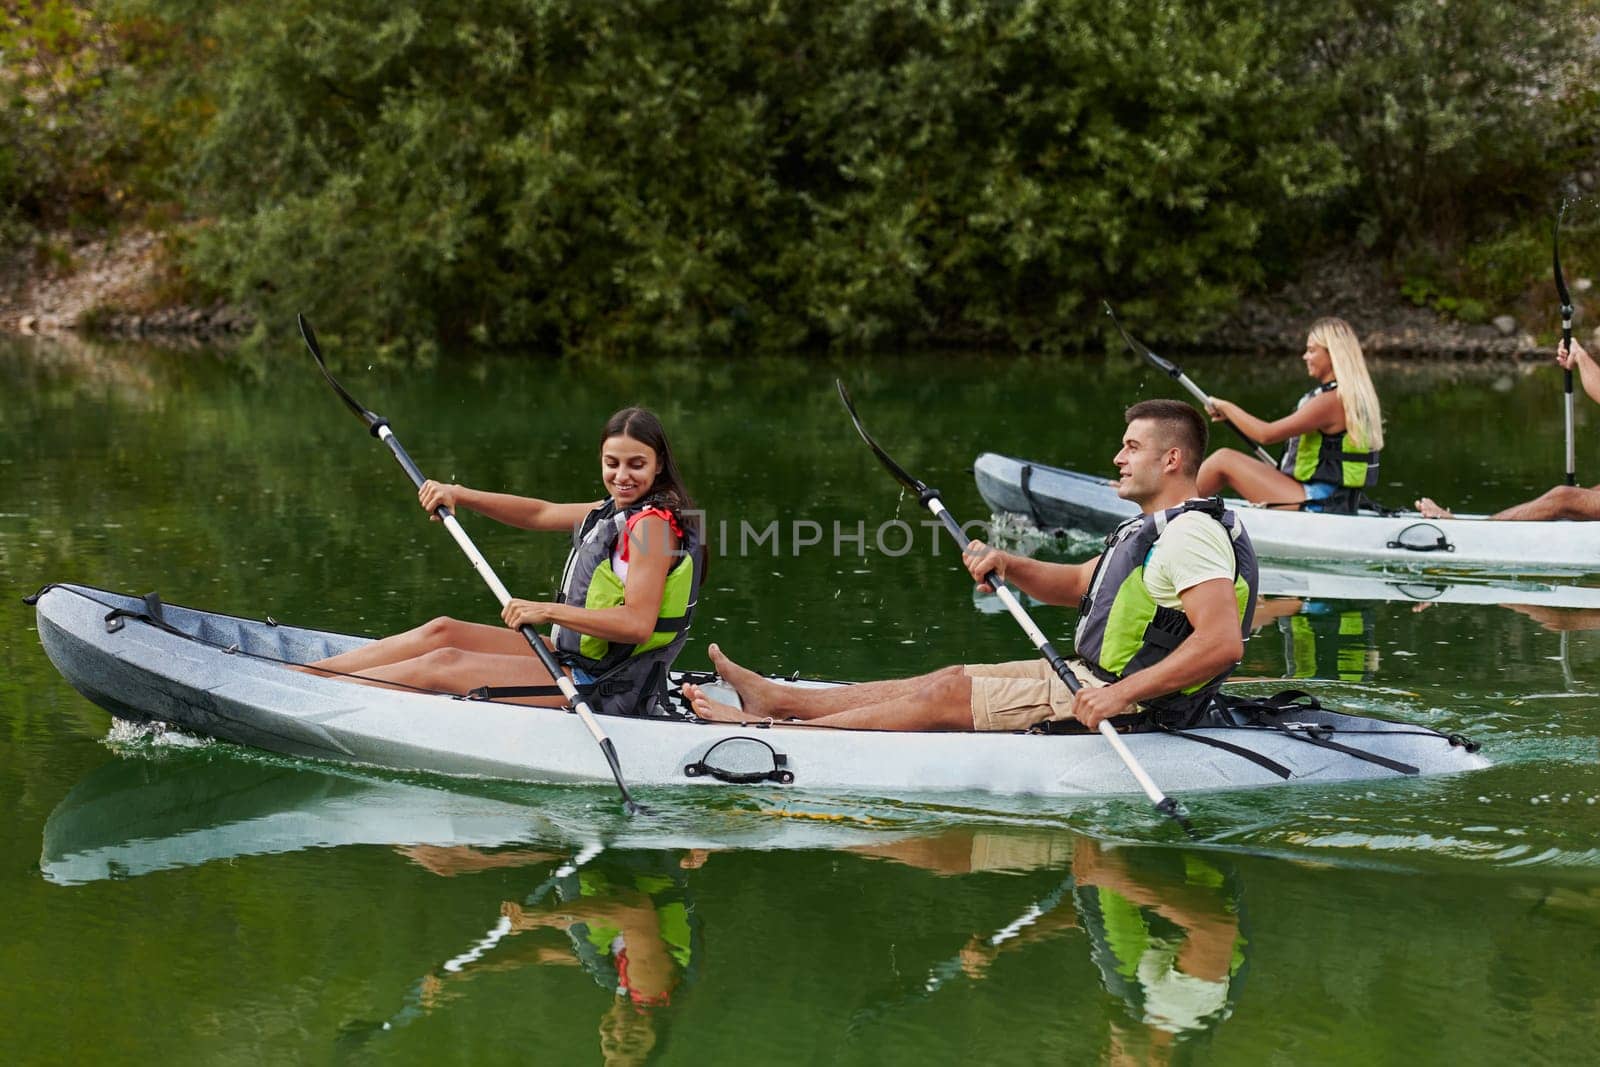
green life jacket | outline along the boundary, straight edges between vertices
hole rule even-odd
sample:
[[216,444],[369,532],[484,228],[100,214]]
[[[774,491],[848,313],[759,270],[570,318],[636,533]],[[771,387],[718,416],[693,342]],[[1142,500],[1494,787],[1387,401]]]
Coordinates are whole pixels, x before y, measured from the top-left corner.
[[[1241,521],[1216,498],[1188,501],[1177,507],[1127,520],[1111,533],[1079,609],[1081,614],[1074,640],[1076,652],[1103,681],[1112,682],[1163,660],[1194,630],[1183,610],[1157,605],[1144,584],[1144,568],[1152,550],[1170,522],[1185,512],[1200,511],[1220,523],[1229,535],[1235,558],[1235,592],[1243,638],[1250,634],[1258,584],[1257,556]],[[1165,722],[1180,726],[1204,712],[1232,668],[1210,679],[1197,682],[1177,692],[1145,700],[1142,705]]]
[[[1279,465],[1280,470],[1301,483],[1326,483],[1349,489],[1370,489],[1377,485],[1380,451],[1354,451],[1346,449],[1347,433],[1325,434],[1313,430],[1288,440]],[[1319,385],[1305,393],[1296,404],[1296,410],[1314,398],[1337,388],[1337,381],[1331,381]]]
[[[595,676],[602,710],[625,714],[641,712],[630,698],[650,696],[664,690],[666,671],[684,643],[695,610],[704,563],[704,548],[691,523],[679,529],[679,560],[668,572],[653,634],[639,645],[613,642],[558,625],[552,628],[551,639],[563,663]],[[590,512],[574,529],[573,541],[556,601],[598,610],[625,604],[625,583],[612,566],[611,556],[635,516],[658,505],[647,499],[621,511],[610,498]]]

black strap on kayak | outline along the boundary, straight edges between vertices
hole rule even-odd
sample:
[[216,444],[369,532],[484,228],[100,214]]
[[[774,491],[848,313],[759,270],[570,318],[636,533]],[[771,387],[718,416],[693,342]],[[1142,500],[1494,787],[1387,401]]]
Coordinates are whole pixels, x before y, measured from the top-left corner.
[[47,583],[41,587],[33,594],[21,598],[23,603],[28,606],[35,606],[40,598],[45,594],[58,585],[58,583]]
[[[481,686],[468,690],[465,695],[469,700],[492,700],[501,698],[562,696],[563,692],[560,687],[553,684],[540,685],[491,687]],[[596,686],[579,684],[575,686],[581,696],[588,696],[594,692]]]
[[[466,695],[471,699],[486,700],[505,697],[562,696],[562,689],[553,684],[524,686],[481,686],[468,691]],[[628,679],[614,677],[628,661],[618,664],[588,683],[574,683],[580,695],[587,696],[592,695],[611,696],[631,690],[634,686]],[[650,677],[656,677],[653,671]]]
[[1323,710],[1316,698],[1301,690],[1287,690],[1266,698],[1232,699],[1220,702],[1220,715],[1235,725],[1247,724],[1274,729],[1296,740],[1333,751],[1407,775],[1416,775],[1421,772],[1415,766],[1331,740],[1337,728],[1326,724],[1307,721],[1285,721],[1285,716],[1296,711],[1305,713]]
[[1289,736],[1317,747],[1339,752],[1364,761],[1407,775],[1416,775],[1421,772],[1415,766],[1329,740],[1329,736],[1334,732],[1333,728],[1319,724],[1294,722],[1282,723],[1273,722],[1272,726]]
[[1280,763],[1256,751],[1211,737],[1185,731],[1161,724],[1159,728],[1174,736],[1200,743],[1242,757],[1285,780],[1293,776],[1292,771]]
[[115,633],[123,628],[125,619],[131,618],[148,624],[169,633],[192,638],[193,636],[175,628],[165,619],[164,606],[158,593],[153,591],[143,596],[144,612],[114,607],[105,617],[105,628],[108,633]]
[[1021,468],[1019,480],[1019,488],[1028,509],[1028,515],[1033,524],[1043,530],[1044,524],[1040,516],[1030,489],[1030,484],[1033,468],[1031,464],[1024,463]]
[[1388,507],[1374,500],[1362,490],[1358,490],[1357,511],[1372,511],[1381,517],[1391,517],[1401,513],[1402,509]]

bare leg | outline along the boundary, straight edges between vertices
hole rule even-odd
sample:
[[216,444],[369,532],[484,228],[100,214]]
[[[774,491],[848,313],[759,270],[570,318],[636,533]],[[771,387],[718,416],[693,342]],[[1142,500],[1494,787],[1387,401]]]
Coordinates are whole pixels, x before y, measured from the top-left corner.
[[1539,521],[1560,519],[1581,520],[1591,520],[1600,519],[1600,487],[1584,488],[1563,485],[1551,489],[1534,500],[1517,505],[1493,515],[1492,519],[1503,520]]
[[355,650],[312,663],[306,666],[342,673],[366,673],[375,667],[411,660],[432,651],[446,648],[497,655],[532,654],[525,639],[517,632],[505,627],[464,622],[446,617],[438,617],[414,629],[379,640]]
[[1208,496],[1229,488],[1245,499],[1259,503],[1299,503],[1305,501],[1305,489],[1303,484],[1247,454],[1234,449],[1222,449],[1210,455],[1203,461],[1196,479],[1200,494]]
[[[961,667],[946,668],[933,674],[820,689],[810,689],[776,682],[739,665],[726,656],[715,643],[707,650],[720,676],[734,688],[743,703],[744,718],[724,721],[762,721],[768,718],[789,718],[812,719],[921,693],[930,681],[952,672],[965,678]],[[692,702],[702,694],[700,688],[691,684],[684,687],[685,694]]]
[[[502,687],[551,685],[553,679],[523,642],[524,651],[519,655],[500,655],[453,648],[436,649],[409,660],[365,668],[361,684],[387,683],[461,695],[478,686]],[[510,702],[541,707],[561,707],[566,703],[561,695],[507,698]]]
[[[849,706],[832,711],[804,716],[814,725],[846,729],[898,730],[903,731],[972,730],[971,681],[962,668],[956,666],[915,678],[848,686],[830,690],[804,692],[806,698],[827,696]],[[770,710],[760,715],[741,711],[710,700],[698,687],[685,686],[685,692],[698,716],[715,721],[744,722],[774,717]],[[739,683],[724,675],[745,700]],[[863,694],[869,699],[876,693],[878,700],[862,704]]]
[[[1600,486],[1585,488],[1569,486],[1556,486],[1538,497],[1494,514],[1489,518],[1501,521],[1600,520]],[[1439,505],[1430,498],[1424,497],[1416,501],[1417,510],[1426,518],[1450,519],[1456,517],[1450,510]]]

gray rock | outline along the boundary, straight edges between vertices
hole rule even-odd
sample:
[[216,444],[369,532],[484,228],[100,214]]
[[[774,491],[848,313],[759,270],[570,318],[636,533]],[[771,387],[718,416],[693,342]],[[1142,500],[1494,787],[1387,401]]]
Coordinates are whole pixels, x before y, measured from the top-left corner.
[[1585,277],[1579,277],[1574,280],[1572,284],[1573,290],[1579,293],[1585,293],[1591,290],[1594,284],[1592,279]]
[[1496,317],[1491,321],[1502,337],[1509,337],[1517,331],[1518,324],[1515,318],[1509,315],[1501,315]]

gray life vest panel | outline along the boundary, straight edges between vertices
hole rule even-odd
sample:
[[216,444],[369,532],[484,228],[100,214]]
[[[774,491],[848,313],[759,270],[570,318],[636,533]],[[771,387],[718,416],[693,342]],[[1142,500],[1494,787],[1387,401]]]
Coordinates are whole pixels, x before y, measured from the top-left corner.
[[[1217,498],[1191,500],[1171,509],[1128,519],[1106,538],[1106,547],[1080,605],[1081,616],[1074,637],[1075,651],[1097,676],[1110,683],[1163,660],[1194,630],[1184,611],[1155,604],[1144,584],[1144,566],[1170,521],[1189,511],[1201,511],[1222,525],[1228,533],[1235,557],[1235,595],[1243,638],[1250,636],[1258,586],[1258,569],[1255,551],[1240,519]],[[1143,701],[1143,706],[1170,724],[1181,725],[1204,711],[1232,668],[1213,678],[1193,684],[1183,690]]]
[[[665,693],[667,670],[683,646],[696,607],[705,561],[704,547],[692,523],[677,522],[681,531],[677,562],[669,570],[652,636],[645,642],[635,645],[607,641],[558,624],[552,627],[551,638],[562,664],[586,671],[596,679],[588,694],[596,698],[596,710],[621,714],[646,714]],[[622,605],[623,582],[612,569],[611,556],[632,517],[659,504],[647,499],[621,511],[610,498],[587,514],[574,528],[573,545],[564,567],[557,602],[598,610]]]

